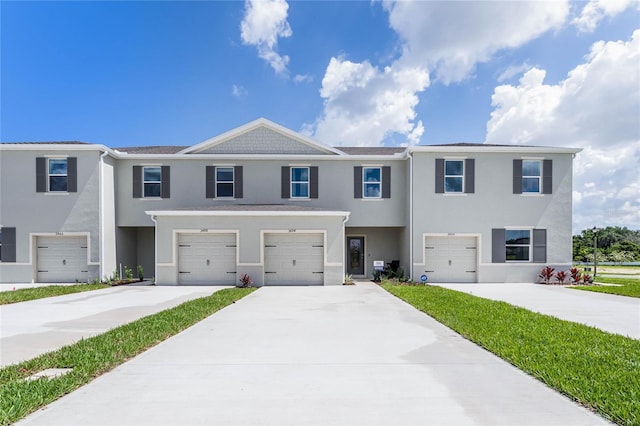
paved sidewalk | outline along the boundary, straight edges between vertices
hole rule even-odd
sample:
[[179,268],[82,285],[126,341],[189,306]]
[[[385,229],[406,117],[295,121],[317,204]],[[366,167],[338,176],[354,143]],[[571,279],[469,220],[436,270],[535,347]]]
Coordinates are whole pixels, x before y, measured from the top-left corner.
[[139,318],[177,305],[185,301],[209,295],[223,287],[173,287],[151,286],[118,286],[104,289],[0,306],[0,367],[28,359],[56,349],[84,338],[99,334],[115,327],[135,320]]
[[581,407],[386,292],[374,284],[359,284],[355,286],[262,288],[25,419],[23,425],[406,425],[446,424],[451,425],[585,425],[607,424],[603,419]]
[[537,312],[553,316],[562,319],[592,326],[605,331],[630,337],[640,340],[640,298],[636,298],[572,289],[561,286],[536,284],[475,284],[434,284],[447,288],[464,292],[488,299],[499,300]]

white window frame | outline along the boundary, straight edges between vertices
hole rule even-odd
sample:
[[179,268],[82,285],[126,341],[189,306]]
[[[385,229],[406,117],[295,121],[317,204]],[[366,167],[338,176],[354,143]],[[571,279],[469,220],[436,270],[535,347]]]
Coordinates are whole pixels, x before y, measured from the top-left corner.
[[[542,160],[538,159],[522,159],[522,194],[542,194],[542,178],[543,164]],[[525,163],[528,162],[532,163],[534,162],[538,163],[539,172],[538,175],[525,175]],[[538,182],[538,191],[533,191],[525,190],[525,180],[531,180],[536,178]]]
[[[298,199],[306,199],[310,198],[310,167],[306,166],[290,166],[290,197]],[[294,169],[307,169],[307,181],[299,180],[301,181],[294,181],[293,177],[294,175]],[[307,188],[307,196],[294,196],[294,184],[300,185],[301,184],[305,184]]]
[[[215,166],[215,194],[216,198],[226,198],[230,199],[235,197],[235,166]],[[232,183],[232,196],[225,196],[219,195],[218,190],[218,185],[222,183],[227,184]],[[230,169],[232,177],[231,181],[220,181],[218,178],[218,169]]]
[[[369,199],[382,199],[382,167],[378,166],[362,166],[362,198]],[[374,169],[378,170],[379,176],[379,182],[367,182],[365,178],[366,174],[366,170]],[[377,183],[378,189],[378,196],[368,196],[366,189],[367,185],[376,185]]]
[[[47,157],[47,192],[58,193],[67,193],[68,191],[69,180],[68,175],[68,157]],[[51,177],[62,177],[66,178],[66,190],[51,190]],[[57,161],[64,160],[66,163],[67,173],[64,174],[60,173],[51,173],[51,161]]]
[[[533,232],[531,228],[505,228],[505,263],[531,263],[533,256]],[[525,231],[529,233],[529,244],[511,244],[507,243],[507,236],[510,231]],[[528,247],[528,259],[524,260],[509,260],[506,252],[508,247]]]
[[[445,159],[444,170],[444,192],[450,194],[459,194],[464,193],[465,185],[465,159]],[[447,175],[447,162],[458,162],[462,164],[462,175]],[[459,191],[453,191],[447,190],[447,178],[461,178],[462,183]]]
[[[142,198],[161,198],[162,194],[162,167],[158,165],[148,165],[146,166],[142,166]],[[149,181],[145,180],[145,169],[157,169],[160,171],[159,176],[159,181]],[[146,195],[146,184],[158,184],[160,189],[158,195]]]

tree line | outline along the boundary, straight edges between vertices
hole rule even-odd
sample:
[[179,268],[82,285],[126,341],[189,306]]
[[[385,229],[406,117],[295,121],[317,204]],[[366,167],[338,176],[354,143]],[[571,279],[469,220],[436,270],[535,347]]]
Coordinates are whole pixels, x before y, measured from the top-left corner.
[[[640,230],[631,230],[626,227],[605,227],[597,230],[597,262],[629,262],[640,261]],[[573,260],[576,262],[593,262],[593,256],[594,233],[593,229],[585,229],[578,235],[573,235]]]

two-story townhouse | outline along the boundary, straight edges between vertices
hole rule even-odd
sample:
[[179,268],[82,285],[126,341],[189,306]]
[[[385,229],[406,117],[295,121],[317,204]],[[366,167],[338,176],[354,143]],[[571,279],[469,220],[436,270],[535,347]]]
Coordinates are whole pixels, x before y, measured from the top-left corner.
[[[196,145],[122,148],[112,149],[96,145],[0,144],[3,164],[0,205],[1,246],[0,282],[77,280],[108,275],[120,265],[142,265],[148,276],[154,276],[158,284],[234,284],[247,273],[257,285],[332,285],[342,283],[344,274],[371,278],[374,261],[397,264],[416,280],[427,274],[430,281],[533,281],[542,264],[567,265],[571,262],[571,177],[573,149],[465,144],[403,148],[332,148],[262,118]],[[43,179],[56,180],[56,157],[77,158],[85,151],[95,152],[93,158],[67,161],[67,177],[83,188],[83,205],[72,189],[47,191],[65,194],[61,212],[52,218],[24,220],[22,203],[36,198],[44,211],[59,207],[38,192],[43,158],[49,168]],[[37,247],[55,242],[56,253],[68,253],[73,239],[82,246],[71,263],[67,255],[53,259]],[[4,168],[22,155],[26,160],[18,167]],[[79,263],[80,273],[62,266]],[[32,182],[17,179],[20,174],[32,175]],[[57,275],[38,272],[56,266]]]

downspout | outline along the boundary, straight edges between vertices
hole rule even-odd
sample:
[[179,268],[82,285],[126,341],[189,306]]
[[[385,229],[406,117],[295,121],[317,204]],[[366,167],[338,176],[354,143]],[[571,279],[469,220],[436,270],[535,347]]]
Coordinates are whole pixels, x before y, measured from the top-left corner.
[[342,234],[342,256],[343,260],[342,265],[343,263],[342,272],[342,279],[344,280],[346,276],[346,253],[345,249],[346,245],[346,223],[348,220],[351,212],[347,212],[343,221]]
[[413,241],[414,237],[413,232],[413,199],[414,195],[413,180],[413,156],[409,147],[407,150],[407,155],[409,159],[409,225],[409,239],[410,243],[409,252],[410,257],[409,274],[409,280],[413,281],[413,270],[414,266],[413,251]]
[[100,190],[99,205],[99,213],[100,231],[99,260],[100,264],[99,269],[99,278],[100,280],[106,275],[104,271],[104,264],[105,242],[105,232],[104,205],[104,191],[105,193],[104,184],[104,158],[108,155],[108,151],[105,150],[100,156],[100,163],[99,186]]
[[158,260],[157,256],[158,250],[158,243],[157,245],[158,238],[157,217],[152,215],[153,216],[149,216],[154,223],[154,278],[155,282],[154,280],[153,286],[157,283],[158,279],[158,272],[157,268]]

